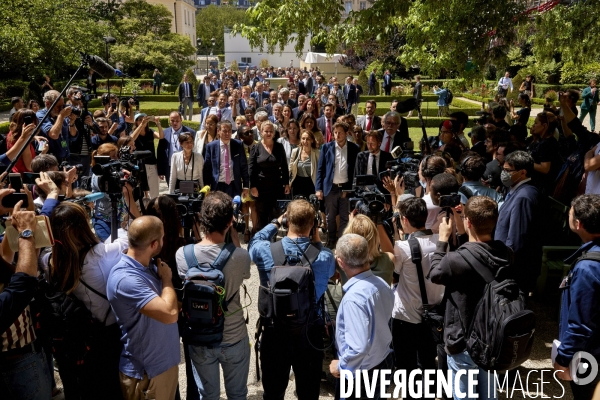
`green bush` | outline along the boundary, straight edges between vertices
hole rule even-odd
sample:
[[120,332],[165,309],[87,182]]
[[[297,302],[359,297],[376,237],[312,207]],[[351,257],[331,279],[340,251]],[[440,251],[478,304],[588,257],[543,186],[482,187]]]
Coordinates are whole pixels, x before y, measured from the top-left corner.
[[[388,96],[370,96],[363,94],[361,97],[361,104],[369,100],[375,100],[377,103],[382,102],[390,102],[395,99],[402,101],[407,99],[412,98],[412,95]],[[437,102],[438,98],[435,94],[423,94],[423,102]]]
[[1,122],[0,125],[0,134],[5,135],[7,135],[9,131],[9,127],[10,123],[7,121],[8,122]]

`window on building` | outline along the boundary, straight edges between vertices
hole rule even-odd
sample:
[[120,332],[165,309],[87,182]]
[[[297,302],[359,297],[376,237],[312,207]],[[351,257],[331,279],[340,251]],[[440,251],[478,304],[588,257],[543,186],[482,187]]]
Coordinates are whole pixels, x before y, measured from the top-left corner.
[[346,1],[345,4],[345,11],[348,15],[352,10],[352,1]]
[[251,62],[251,57],[242,57],[241,59],[241,63],[242,62],[250,64]]
[[366,3],[366,1],[361,1],[359,4],[359,9],[362,10],[363,10],[367,8]]

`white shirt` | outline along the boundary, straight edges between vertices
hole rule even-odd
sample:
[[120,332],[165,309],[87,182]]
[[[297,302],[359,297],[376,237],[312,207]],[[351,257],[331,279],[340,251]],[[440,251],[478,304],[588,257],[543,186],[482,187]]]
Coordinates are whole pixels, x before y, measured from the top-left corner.
[[[369,175],[374,175],[374,172],[372,171],[373,159],[374,157],[375,161],[374,160],[376,168],[379,168],[378,161],[380,156],[380,152],[376,153],[378,154],[369,153],[369,156],[368,161],[366,174]],[[379,172],[381,171],[376,171]]]
[[[178,138],[182,131],[183,126],[177,131],[176,131],[172,129],[171,142],[171,153],[170,151],[171,156],[177,152],[182,151],[181,145],[180,144]],[[169,165],[171,165],[171,158],[169,158]]]
[[348,166],[347,157],[348,159],[347,151],[348,147],[345,143],[343,147],[339,146],[337,142],[335,142],[335,161],[333,181],[334,184],[342,184],[348,182]]
[[[416,267],[412,261],[410,247],[408,241],[396,241],[394,246],[395,262],[395,271],[399,276],[399,280],[396,288],[394,291],[394,306],[392,316],[393,318],[416,324],[421,322],[421,317],[423,310],[423,306]],[[434,252],[439,238],[437,234],[432,235],[417,237],[421,249],[422,255],[421,267],[422,267],[427,295],[428,304],[439,304],[442,300],[444,293],[444,286],[435,284],[426,278],[431,267],[431,256]]]
[[206,84],[204,85],[205,91],[205,100],[207,101],[210,96],[210,84]]
[[208,115],[216,115],[218,116],[220,109],[221,114],[220,122],[225,120],[230,121],[232,125],[232,129],[234,130],[237,128],[234,120],[232,116],[232,110],[230,107],[226,107],[222,109],[217,108],[219,107],[211,107],[208,112]]
[[439,232],[439,225],[438,216],[441,210],[440,207],[433,204],[430,194],[426,194],[423,199],[426,203],[428,214],[427,220],[425,225],[426,229],[431,229],[435,233]]
[[[102,294],[106,296],[106,287],[109,274],[111,270],[120,260],[121,256],[128,248],[128,240],[126,235],[124,238],[119,237],[115,242],[110,244],[100,243],[94,246],[85,256],[82,269],[81,277],[87,285]],[[108,300],[99,296],[80,283],[73,292],[78,299],[82,301],[96,319],[103,322],[108,313],[105,325],[108,326],[117,322],[113,311],[108,312],[110,306]],[[47,273],[48,269],[48,264],[51,253],[42,256],[42,267]]]
[[[587,173],[586,189],[585,194],[600,194],[600,171],[598,168],[597,170],[591,171]],[[600,145],[596,145],[594,152],[594,156],[600,155]]]
[[380,150],[385,151],[386,149],[388,139],[390,141],[389,148],[389,152],[391,152],[393,148],[392,148],[396,132],[395,134],[390,136],[387,132],[384,131],[384,137],[381,146],[380,145]]
[[203,180],[202,173],[204,160],[201,154],[193,152],[192,154],[193,158],[187,166],[187,169],[184,162],[183,151],[173,154],[171,164],[169,186],[169,193],[175,193],[175,188],[177,180],[197,180],[201,189],[203,186]]
[[499,86],[502,86],[505,90],[506,88],[507,90],[510,85],[511,91],[515,88],[513,86],[512,79],[510,78],[502,77],[499,81]]
[[230,178],[232,183],[234,179],[233,172],[233,163],[231,151],[230,142],[226,145],[223,141],[219,140],[220,146],[220,163],[219,182],[226,183],[225,170],[225,166],[224,162],[225,158],[225,146],[227,146],[229,153],[229,164]]

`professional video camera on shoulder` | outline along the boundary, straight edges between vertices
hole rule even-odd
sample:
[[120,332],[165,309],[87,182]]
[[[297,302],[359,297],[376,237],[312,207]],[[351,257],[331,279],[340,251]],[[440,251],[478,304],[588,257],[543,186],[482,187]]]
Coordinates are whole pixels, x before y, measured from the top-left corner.
[[366,215],[373,220],[376,224],[381,222],[381,220],[386,216],[385,204],[390,202],[386,197],[376,186],[376,177],[373,175],[358,175],[354,177],[352,190],[348,191],[349,193],[353,193],[354,197],[349,197],[349,212],[351,213],[355,210],[360,214]]
[[120,151],[119,160],[113,160],[108,156],[94,156],[95,164],[91,171],[98,176],[98,186],[103,192],[111,194],[117,193],[121,193],[124,185],[128,182],[133,189],[138,186],[139,182],[138,177],[141,170],[137,162],[151,156],[151,151],[135,151],[129,154],[129,146],[124,146]]
[[166,195],[177,203],[176,205],[178,213],[182,220],[182,225],[185,230],[186,237],[189,233],[189,230],[193,228],[194,224],[197,220],[197,215],[201,210],[203,200],[210,191],[210,186],[205,186],[199,190],[197,181],[187,180],[189,181],[179,181],[179,188],[173,193]]
[[[303,196],[297,196],[292,200],[277,200],[277,206],[281,215],[285,214],[287,210],[288,205],[294,200],[307,200],[312,206],[315,212],[314,223],[313,227],[318,227],[322,226],[322,219],[320,209],[320,202],[315,194],[311,194],[308,199]],[[287,218],[284,217],[281,226],[284,230],[288,231],[288,225]],[[311,235],[312,238],[312,232]]]
[[[404,181],[405,187],[408,189],[416,188],[419,184],[419,177],[418,173],[421,160],[420,156],[416,155],[413,153],[406,155],[399,146],[392,150],[391,154],[395,159],[386,163],[386,170],[379,173],[379,179],[382,180],[388,176],[393,180],[395,179],[397,175],[401,175]],[[400,157],[404,155],[407,157]]]

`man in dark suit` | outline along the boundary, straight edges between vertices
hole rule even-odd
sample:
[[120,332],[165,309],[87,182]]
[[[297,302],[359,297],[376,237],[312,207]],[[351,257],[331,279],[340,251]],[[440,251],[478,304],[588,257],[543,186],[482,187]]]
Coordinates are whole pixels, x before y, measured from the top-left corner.
[[300,111],[300,109],[306,100],[306,96],[303,94],[302,94],[298,96],[298,106],[292,109],[293,117],[294,119],[299,120],[298,115]]
[[355,85],[356,89],[356,101],[354,106],[354,110],[352,112],[356,115],[358,115],[358,106],[361,100],[360,101],[360,96],[364,93],[362,87],[359,83],[358,79],[354,78],[352,82]]
[[188,75],[184,75],[183,80],[184,80],[179,86],[178,95],[179,93],[179,102],[182,109],[182,113],[185,120],[186,113],[186,108],[188,111],[188,120],[192,120],[193,110],[193,92],[194,94],[193,85],[189,81]]
[[226,193],[233,198],[237,195],[244,197],[248,195],[249,178],[247,161],[243,145],[239,140],[231,139],[232,133],[232,124],[228,121],[224,120],[218,123],[218,132],[221,139],[213,141],[206,146],[206,152],[203,169],[203,179],[205,184],[210,186],[212,191],[218,190]]
[[504,243],[514,251],[514,269],[517,282],[522,290],[527,294],[532,291],[535,286],[536,281],[541,269],[542,249],[540,240],[541,236],[538,228],[541,224],[540,201],[540,195],[538,190],[533,184],[530,177],[534,170],[534,160],[526,151],[516,151],[506,156],[501,177],[502,182],[509,190],[504,202],[500,208],[494,238]]
[[171,160],[173,153],[182,151],[182,149],[178,139],[179,135],[186,132],[195,136],[195,130],[182,125],[182,115],[177,111],[172,111],[169,116],[170,127],[164,130],[164,138],[159,140],[157,148],[157,172],[161,180],[165,180],[165,177],[170,177],[170,172]]
[[334,140],[333,127],[336,120],[334,117],[334,104],[328,102],[324,108],[323,116],[317,119],[317,125],[318,129],[322,132],[326,144]]
[[281,105],[278,101],[278,94],[276,90],[272,90],[269,94],[269,97],[270,103],[264,106],[266,109],[269,116],[269,117],[273,116],[273,107],[277,104]]
[[[325,206],[327,215],[328,237],[327,247],[333,248],[339,234],[343,232],[349,220],[349,206],[347,194],[342,191],[352,188],[356,160],[360,149],[356,144],[347,141],[348,125],[342,122],[337,122],[333,127],[335,139],[322,146],[318,166],[316,181],[316,195],[319,200],[325,199]],[[336,218],[339,214],[340,220],[339,232],[336,228]]]
[[211,93],[215,91],[214,85],[210,83],[210,77],[206,76],[204,78],[204,83],[200,84],[197,90],[197,94],[196,98],[198,102],[199,107],[204,108],[208,106],[207,100]]
[[269,92],[264,91],[264,87],[262,82],[257,82],[255,86],[255,91],[251,93],[250,97],[255,99],[257,104],[257,107],[262,107],[264,98],[269,98]]
[[306,73],[305,78],[304,87],[305,85],[306,93],[309,97],[310,96],[312,95],[314,91],[314,87],[316,84],[316,80],[313,80],[313,78],[310,73]]
[[297,103],[292,99],[290,97],[290,92],[288,88],[282,88],[279,92],[280,97],[281,95],[282,104],[285,105],[289,105],[293,110],[296,106],[297,108]]
[[356,103],[357,99],[357,90],[356,86],[352,82],[352,77],[348,76],[345,81],[345,83],[343,87],[343,91],[344,97],[346,101],[346,107],[345,114],[350,114],[352,111],[352,106]]
[[359,153],[356,162],[354,175],[375,175],[377,178],[376,183],[379,190],[383,192],[383,184],[379,178],[379,172],[386,171],[386,163],[393,160],[392,156],[389,152],[381,151],[380,149],[383,137],[380,132],[372,131],[367,133],[365,138],[368,150]]
[[386,97],[391,95],[392,82],[392,78],[390,74],[389,70],[386,70],[383,77],[383,86]]
[[357,119],[357,125],[359,126],[366,132],[373,130],[378,130],[382,128],[381,117],[375,115],[376,108],[376,104],[375,100],[367,100],[365,104],[365,109],[366,115],[362,116]]
[[383,128],[379,130],[383,136],[383,141],[381,145],[381,150],[391,152],[395,147],[400,146],[404,149],[406,149],[405,143],[410,142],[412,143],[408,131],[408,125],[406,119],[402,117],[396,111],[390,111],[383,116]]
[[370,74],[368,81],[368,87],[369,87],[368,91],[368,95],[375,95],[376,93],[375,87],[376,83],[376,75],[375,75],[377,70],[375,67]]

